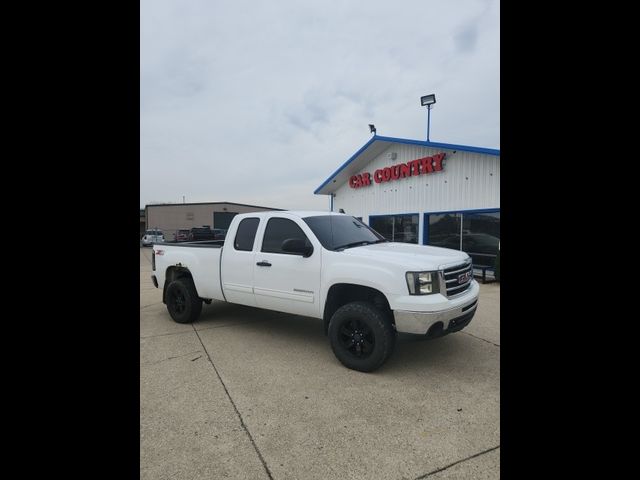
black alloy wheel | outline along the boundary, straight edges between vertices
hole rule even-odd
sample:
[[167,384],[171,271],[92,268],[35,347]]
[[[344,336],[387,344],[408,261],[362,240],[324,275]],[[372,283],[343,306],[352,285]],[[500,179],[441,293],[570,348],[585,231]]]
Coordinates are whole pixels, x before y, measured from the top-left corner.
[[375,337],[372,329],[356,318],[345,320],[342,325],[339,332],[340,336],[340,341],[343,347],[353,355],[359,358],[367,358],[374,351],[375,343]]
[[364,372],[370,372],[375,370],[383,364],[391,354],[394,348],[396,336],[389,313],[385,312],[369,302],[357,301],[346,304],[337,309],[330,320],[328,333],[333,352],[340,362],[348,368]]
[[171,292],[168,300],[173,307],[174,313],[178,315],[183,315],[186,309],[186,304],[187,300],[183,292],[179,289],[173,289]]
[[202,300],[198,295],[194,285],[192,279],[187,277],[183,277],[173,281],[168,285],[165,297],[166,304],[170,315],[175,322],[180,323],[190,323],[197,319],[201,312],[202,308]]

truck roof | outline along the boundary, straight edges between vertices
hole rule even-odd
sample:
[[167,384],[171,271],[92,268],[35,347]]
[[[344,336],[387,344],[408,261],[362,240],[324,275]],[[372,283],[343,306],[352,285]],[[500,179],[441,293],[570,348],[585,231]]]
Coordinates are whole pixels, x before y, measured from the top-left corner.
[[321,211],[302,211],[284,210],[279,211],[274,211],[252,212],[240,214],[237,216],[262,216],[276,214],[288,214],[302,218],[310,217],[315,216],[321,216],[334,215],[336,216],[345,214],[333,212]]

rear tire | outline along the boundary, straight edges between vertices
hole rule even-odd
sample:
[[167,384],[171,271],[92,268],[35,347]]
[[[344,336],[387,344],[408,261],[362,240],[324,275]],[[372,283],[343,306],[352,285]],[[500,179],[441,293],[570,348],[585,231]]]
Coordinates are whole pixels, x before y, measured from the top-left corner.
[[335,355],[342,364],[351,369],[364,372],[370,372],[379,368],[392,353],[395,345],[396,335],[388,315],[369,302],[352,302],[341,307],[335,312],[330,321],[328,333],[332,349]]
[[187,277],[183,277],[171,282],[167,288],[166,295],[166,302],[167,308],[172,319],[178,323],[190,323],[196,320],[200,315],[202,308],[202,300],[198,297],[193,280]]

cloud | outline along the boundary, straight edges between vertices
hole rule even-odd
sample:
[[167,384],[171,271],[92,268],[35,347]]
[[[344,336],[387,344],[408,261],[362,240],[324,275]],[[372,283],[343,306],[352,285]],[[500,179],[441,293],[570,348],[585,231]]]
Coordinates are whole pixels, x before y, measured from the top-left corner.
[[399,5],[383,1],[300,2],[281,0],[277,2],[141,0],[140,137],[141,207],[151,200],[181,201],[184,194],[188,201],[233,201],[285,208],[328,209],[328,199],[311,192],[370,138],[368,123],[375,123],[380,135],[425,139],[426,112],[419,104],[419,96],[435,92],[438,102],[432,113],[431,140],[491,147],[499,147],[499,3],[478,1],[406,1]]
[[454,37],[456,46],[459,52],[464,53],[468,53],[473,51],[476,45],[477,37],[478,33],[476,24],[469,24],[458,33]]

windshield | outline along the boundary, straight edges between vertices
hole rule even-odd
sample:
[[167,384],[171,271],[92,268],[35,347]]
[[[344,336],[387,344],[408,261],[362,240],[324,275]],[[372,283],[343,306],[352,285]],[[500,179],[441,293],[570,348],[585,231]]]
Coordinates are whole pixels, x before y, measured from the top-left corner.
[[147,230],[146,233],[146,235],[163,235],[163,232],[160,230]]
[[342,248],[346,248],[376,243],[385,242],[385,238],[366,225],[355,218],[350,216],[336,215],[324,215],[303,218],[304,222],[309,226],[324,248],[331,250],[338,250]]

